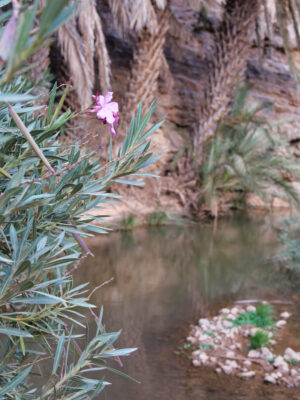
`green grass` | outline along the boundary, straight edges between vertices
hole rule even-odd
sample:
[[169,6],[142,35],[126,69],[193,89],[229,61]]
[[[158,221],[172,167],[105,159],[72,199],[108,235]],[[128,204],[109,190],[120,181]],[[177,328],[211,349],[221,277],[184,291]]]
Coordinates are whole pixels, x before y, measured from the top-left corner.
[[121,223],[121,225],[122,229],[127,230],[133,229],[136,225],[137,222],[135,216],[132,214],[130,214],[124,218]]
[[289,359],[286,359],[286,363],[287,362],[292,365],[294,365],[294,366],[299,364],[299,362],[293,358]]
[[148,217],[148,225],[151,226],[161,226],[165,224],[167,220],[167,216],[165,212],[152,212]]
[[255,326],[261,328],[265,328],[274,326],[273,316],[274,312],[272,307],[269,305],[264,305],[257,307],[257,308],[255,312],[245,312],[239,315],[233,322],[233,326],[241,326],[245,324],[247,324]]
[[269,338],[267,333],[261,331],[257,331],[255,335],[250,336],[250,348],[253,349],[260,349],[260,348],[265,346],[268,344]]
[[215,332],[211,331],[205,331],[204,334],[208,336],[212,337],[216,336]]

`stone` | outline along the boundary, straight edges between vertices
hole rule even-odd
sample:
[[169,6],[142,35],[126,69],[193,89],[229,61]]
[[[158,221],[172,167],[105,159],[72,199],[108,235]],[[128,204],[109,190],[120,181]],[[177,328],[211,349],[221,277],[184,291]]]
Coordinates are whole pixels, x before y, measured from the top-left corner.
[[256,350],[250,350],[248,353],[248,357],[251,358],[260,358],[260,352]]
[[284,358],[281,356],[277,356],[275,359],[273,364],[275,368],[278,368],[281,364],[285,362]]
[[267,374],[264,377],[264,382],[272,384],[276,384],[277,383],[276,379],[273,375]]
[[261,350],[261,357],[266,360],[268,359],[272,359],[273,357],[273,353],[266,347],[262,347]]
[[229,314],[230,312],[230,310],[226,308],[222,308],[224,309],[221,309],[220,313],[221,311],[221,314]]
[[269,344],[273,346],[276,344],[276,341],[272,339],[270,341],[269,339]]
[[208,360],[209,358],[206,353],[202,352],[199,354],[199,358],[201,362],[201,363],[205,364]]
[[240,350],[241,352],[242,348],[242,344],[238,342],[235,344],[236,349]]
[[292,370],[291,368],[290,374],[293,378],[294,377],[298,375],[299,375],[299,371],[298,373],[297,370],[293,368]]
[[251,328],[250,331],[250,335],[252,336],[256,335],[257,332],[261,330],[260,329],[255,327],[253,328]]
[[232,326],[232,322],[225,320],[223,322],[223,327],[227,329],[231,328]]
[[231,369],[235,369],[239,368],[239,366],[235,360],[227,360],[226,359],[225,364],[230,366],[233,368]]
[[187,341],[193,345],[195,345],[197,343],[197,339],[195,337],[191,336],[189,336],[188,338],[187,336]]
[[216,368],[216,370],[215,370],[217,374],[218,374],[222,373],[222,369],[220,368]]
[[243,363],[243,364],[246,368],[250,368],[252,364],[253,363],[249,360],[245,360]]
[[216,364],[217,360],[215,357],[211,357],[210,359],[211,363]]
[[209,327],[210,326],[210,322],[209,320],[205,318],[200,318],[198,324],[199,322],[199,326],[201,326],[203,328]]
[[228,365],[220,364],[220,366],[225,374],[228,375],[233,375],[233,367],[230,365]]
[[285,321],[287,320],[281,320],[277,321],[275,325],[276,325],[277,328],[281,328],[285,326],[287,322]]
[[193,359],[193,361],[192,362],[195,367],[201,366],[201,361],[198,359]]
[[256,312],[256,307],[252,305],[248,305],[250,306],[247,306],[246,311],[249,312]]
[[275,360],[274,361],[273,366],[278,369],[279,372],[283,374],[288,374],[289,372],[289,366],[287,362],[286,362],[282,356],[277,356]]
[[231,313],[227,315],[227,318],[231,320],[235,320],[236,318],[236,316]]
[[231,314],[232,314],[236,315],[240,313],[240,312],[239,308],[235,307],[234,306],[231,310]]
[[230,358],[234,358],[235,356],[235,352],[231,351],[227,351],[226,353],[226,357]]
[[280,317],[286,319],[287,319],[292,315],[288,312],[284,312],[280,314]]
[[300,352],[296,352],[290,348],[287,348],[284,353],[284,358],[289,360],[292,359],[300,363]]
[[255,371],[249,371],[247,372],[241,372],[243,373],[239,374],[239,377],[245,380],[248,380],[254,377],[255,377],[256,374]]

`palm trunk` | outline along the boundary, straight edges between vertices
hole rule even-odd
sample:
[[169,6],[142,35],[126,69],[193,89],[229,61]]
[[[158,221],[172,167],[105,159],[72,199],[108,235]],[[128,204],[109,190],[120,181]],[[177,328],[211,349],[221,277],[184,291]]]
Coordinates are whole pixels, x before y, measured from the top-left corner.
[[147,109],[156,97],[158,89],[158,79],[163,60],[163,45],[164,47],[166,33],[169,27],[169,11],[165,10],[161,15],[159,19],[159,26],[157,32],[152,34],[148,29],[144,29],[139,36],[134,55],[131,76],[121,113],[121,127],[120,132],[125,135],[131,120],[132,116],[136,111],[140,102],[144,103],[142,108]]
[[194,137],[194,144],[193,161],[198,172],[200,170],[203,160],[203,145],[214,136],[219,122],[228,113],[235,90],[237,84],[243,81],[251,46],[251,38],[253,34],[255,26],[255,21],[259,6],[259,0],[250,0],[246,1],[240,0],[228,0],[225,7],[225,11],[224,20],[216,36],[216,47],[212,70],[209,79],[208,87],[205,93],[205,103],[200,113],[200,119],[198,127]]

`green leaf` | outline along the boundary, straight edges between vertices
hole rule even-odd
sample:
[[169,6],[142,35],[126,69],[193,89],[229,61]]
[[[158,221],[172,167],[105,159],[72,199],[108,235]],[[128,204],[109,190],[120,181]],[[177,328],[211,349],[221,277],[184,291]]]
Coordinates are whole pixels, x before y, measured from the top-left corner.
[[55,196],[54,194],[43,194],[39,195],[36,195],[32,196],[24,201],[20,204],[19,204],[17,208],[20,209],[25,209],[41,205],[44,205],[50,202]]
[[33,337],[30,333],[16,328],[12,328],[8,327],[0,326],[0,334],[2,334],[10,336],[22,337],[31,338]]
[[63,333],[60,337],[57,346],[57,348],[54,360],[52,372],[52,375],[56,374],[57,369],[61,358],[64,346],[65,340],[65,334],[63,331]]
[[16,103],[28,101],[33,101],[37,99],[37,98],[38,97],[27,94],[23,94],[7,93],[0,93],[0,102]]
[[32,366],[30,366],[23,371],[8,383],[1,389],[0,390],[0,394],[1,396],[5,395],[9,393],[15,388],[19,385],[26,379],[30,372],[32,368]]

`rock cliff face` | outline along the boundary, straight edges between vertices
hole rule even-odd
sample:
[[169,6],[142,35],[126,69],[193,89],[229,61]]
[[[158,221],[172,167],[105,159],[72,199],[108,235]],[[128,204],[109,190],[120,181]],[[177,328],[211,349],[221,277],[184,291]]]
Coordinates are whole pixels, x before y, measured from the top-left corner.
[[[159,86],[157,118],[167,120],[165,126],[155,137],[155,142],[158,148],[163,148],[165,152],[162,161],[155,170],[162,176],[157,190],[157,183],[147,183],[143,201],[149,200],[149,190],[152,191],[151,204],[154,200],[161,205],[166,195],[170,202],[169,194],[174,183],[168,175],[169,163],[178,149],[183,146],[183,141],[178,132],[188,137],[192,132],[199,118],[199,111],[204,101],[204,90],[207,85],[209,72],[212,67],[212,63],[215,41],[215,31],[221,21],[222,15],[221,8],[215,8],[213,12],[204,17],[198,10],[187,8],[185,0],[173,0],[171,21],[164,48],[164,53],[167,63],[163,64],[159,79]],[[274,23],[272,40],[264,36],[266,32],[262,32],[262,42],[259,48],[255,36],[252,41],[251,55],[248,61],[245,81],[249,83],[250,89],[249,101],[262,102],[266,101],[274,103],[267,115],[271,123],[281,120],[280,130],[290,141],[294,154],[300,157],[300,115],[299,111],[300,99],[295,81],[290,72],[282,41],[278,33],[278,27]],[[98,0],[98,10],[101,15],[104,26],[107,43],[112,63],[113,88],[117,98],[123,99],[129,79],[134,47],[134,38],[120,32],[114,27],[112,16],[110,12],[107,0]],[[183,203],[185,199],[178,194],[177,199]],[[153,196],[156,192],[156,201]],[[137,189],[140,197],[141,192]]]
[[[165,65],[160,74],[158,102],[160,116],[166,115],[168,120],[179,127],[192,130],[199,117],[199,110],[204,101],[204,90],[207,84],[208,73],[212,67],[211,63],[214,49],[214,32],[219,23],[222,16],[220,9],[215,10],[213,14],[203,19],[198,11],[186,7],[186,0],[173,0],[171,22],[165,45],[164,52],[168,65]],[[267,38],[259,49],[256,45],[256,40],[254,36],[251,56],[247,65],[246,80],[251,87],[250,99],[257,102],[270,101],[274,104],[268,115],[271,121],[286,120],[281,126],[281,130],[290,140],[300,157],[300,115],[299,111],[300,99],[294,79],[291,75],[281,39],[277,32],[277,28],[274,24],[274,33],[271,43]],[[126,35],[123,35],[114,28],[111,14],[106,0],[98,0],[98,8],[104,22],[108,47],[112,61],[113,81],[114,88],[119,97],[123,99],[130,74],[130,67],[133,55],[133,39]]]

